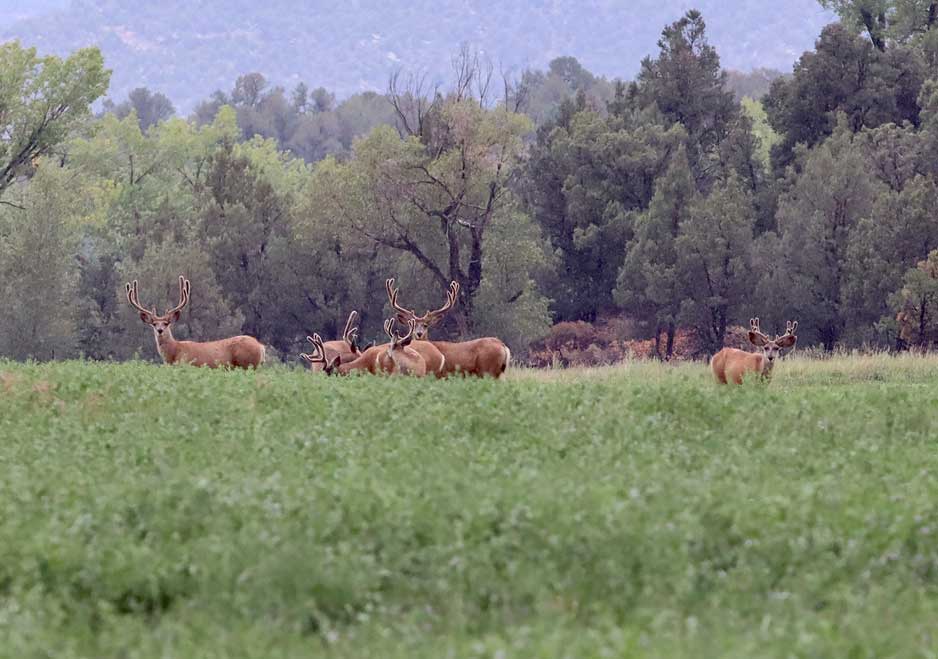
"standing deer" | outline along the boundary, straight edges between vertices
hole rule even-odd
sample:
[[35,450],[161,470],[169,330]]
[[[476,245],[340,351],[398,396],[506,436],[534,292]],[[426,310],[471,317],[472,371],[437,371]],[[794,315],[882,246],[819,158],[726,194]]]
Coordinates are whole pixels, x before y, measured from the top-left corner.
[[253,337],[243,335],[209,342],[177,341],[172,337],[171,325],[179,320],[183,308],[188,304],[190,297],[190,282],[182,276],[179,276],[179,304],[162,315],[157,315],[155,306],[151,312],[139,303],[137,280],[125,285],[128,302],[139,312],[141,320],[153,328],[158,351],[165,364],[183,363],[213,368],[224,367],[257,368],[265,360],[265,347]]
[[[334,357],[339,357],[339,363],[345,363],[357,359],[361,354],[358,344],[358,326],[355,324],[358,318],[358,312],[353,310],[349,315],[341,339],[323,342],[326,360],[331,361]],[[312,371],[323,371],[323,363],[313,359],[311,354],[301,353],[300,357],[309,363]],[[307,341],[313,344],[313,337],[307,336]]]
[[711,359],[711,368],[717,382],[724,384],[730,383],[741,384],[746,373],[758,373],[763,380],[769,380],[776,360],[783,349],[793,347],[797,340],[796,333],[798,322],[787,321],[786,334],[771,339],[761,332],[758,317],[750,320],[750,328],[747,339],[755,346],[761,348],[761,352],[751,353],[732,348],[724,348]]
[[386,280],[386,289],[390,303],[396,314],[397,320],[402,323],[415,322],[414,341],[415,346],[425,342],[434,346],[442,355],[444,359],[440,369],[436,371],[438,378],[453,374],[471,375],[482,377],[488,375],[498,379],[506,370],[510,361],[510,350],[502,341],[494,337],[487,337],[463,342],[429,341],[429,329],[441,321],[445,315],[455,304],[459,290],[459,285],[456,281],[451,282],[445,304],[437,310],[429,311],[422,316],[417,316],[414,311],[400,306],[397,300],[399,290],[394,287],[394,278]]
[[427,373],[426,363],[422,355],[411,347],[413,339],[414,323],[410,322],[408,334],[402,337],[393,332],[393,318],[385,322],[385,331],[391,339],[389,343],[368,348],[355,360],[343,363],[338,355],[330,359],[326,357],[325,345],[318,334],[313,334],[312,341],[315,350],[309,357],[310,361],[321,364],[322,370],[328,375],[347,375],[353,372],[399,374],[422,376]]

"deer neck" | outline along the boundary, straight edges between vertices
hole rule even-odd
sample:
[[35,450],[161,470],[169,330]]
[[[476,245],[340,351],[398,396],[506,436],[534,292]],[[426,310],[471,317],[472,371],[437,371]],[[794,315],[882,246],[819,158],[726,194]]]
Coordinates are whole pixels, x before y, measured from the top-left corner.
[[176,360],[177,346],[178,342],[174,338],[172,334],[171,328],[167,328],[162,334],[156,334],[157,350],[164,362],[168,363],[172,363]]
[[761,374],[764,379],[767,379],[771,377],[772,370],[774,366],[774,362],[769,360],[763,354],[761,357],[762,363]]

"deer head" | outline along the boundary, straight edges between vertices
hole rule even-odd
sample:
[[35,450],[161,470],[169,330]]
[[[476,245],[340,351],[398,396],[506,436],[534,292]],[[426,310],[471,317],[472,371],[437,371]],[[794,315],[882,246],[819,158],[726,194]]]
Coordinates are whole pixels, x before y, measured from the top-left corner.
[[414,311],[400,306],[396,300],[400,289],[394,288],[394,278],[386,280],[386,288],[390,303],[396,314],[397,322],[407,325],[414,320],[413,336],[414,340],[425,340],[429,338],[429,329],[440,322],[454,305],[460,288],[458,282],[452,280],[447,293],[447,300],[441,308],[427,312],[422,316],[417,316]]
[[326,351],[322,339],[318,334],[314,333],[312,337],[306,337],[313,347],[311,353],[302,353],[300,356],[311,364],[321,363],[323,367],[323,372],[329,375],[336,373],[341,360],[341,356],[337,355],[330,360],[326,358]]
[[403,336],[399,335],[394,329],[395,317],[385,320],[384,327],[385,332],[390,339],[389,347],[391,351],[397,350],[406,347],[413,341],[417,322],[415,319],[411,319],[406,323],[408,327],[408,333]]
[[190,297],[190,281],[180,274],[179,279],[179,303],[162,315],[158,315],[154,306],[152,310],[148,310],[139,302],[138,291],[138,285],[136,280],[125,285],[128,302],[137,310],[142,321],[152,327],[158,342],[167,339],[172,340],[171,325],[179,320],[183,308],[188,304]]
[[748,333],[748,340],[755,346],[761,348],[765,359],[767,368],[771,368],[775,360],[780,355],[781,350],[789,348],[794,346],[797,340],[795,333],[797,329],[798,322],[787,321],[786,329],[786,333],[781,336],[776,335],[774,340],[761,332],[759,318],[753,318],[750,322],[750,329]]

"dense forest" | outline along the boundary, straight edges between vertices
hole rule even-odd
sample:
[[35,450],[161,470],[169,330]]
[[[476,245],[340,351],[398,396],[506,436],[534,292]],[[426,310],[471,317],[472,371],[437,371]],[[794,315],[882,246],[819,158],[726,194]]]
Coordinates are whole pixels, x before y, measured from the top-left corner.
[[758,314],[768,329],[798,318],[800,344],[823,347],[928,348],[938,334],[938,1],[876,0],[822,2],[838,14],[785,76],[769,70],[730,75],[710,41],[703,14],[692,10],[662,28],[656,53],[642,60],[632,79],[597,76],[572,57],[555,57],[546,68],[506,73],[470,47],[455,49],[446,86],[405,70],[386,79],[383,93],[365,92],[338,99],[334,91],[302,82],[284,89],[257,73],[242,73],[181,116],[170,97],[142,86],[93,110],[108,93],[110,73],[98,48],[80,49],[63,58],[43,56],[13,40],[0,47],[0,305],[0,355],[21,359],[155,357],[151,338],[123,297],[123,282],[138,279],[144,304],[172,306],[178,273],[192,280],[192,300],[177,337],[207,339],[241,332],[255,335],[285,359],[293,359],[310,331],[336,336],[350,308],[363,312],[365,336],[377,337],[387,312],[384,278],[396,275],[408,307],[438,308],[452,279],[461,284],[458,302],[439,336],[498,335],[520,356],[554,344],[591,345],[602,360],[644,340],[649,355],[704,356],[730,340],[733,327]]
[[239,74],[261,70],[273,84],[291,88],[303,80],[327,88],[341,98],[363,91],[385,92],[389,75],[398,70],[420,71],[436,84],[449,80],[451,58],[462,43],[470,43],[504,69],[545,68],[551,59],[572,54],[598,76],[632,78],[642,58],[654,51],[659,29],[693,5],[707,16],[711,41],[719,48],[725,67],[746,71],[761,67],[788,71],[795,56],[811,46],[820,28],[834,16],[813,0],[734,0],[702,0],[690,5],[682,0],[610,2],[606,0],[545,0],[514,2],[441,0],[392,3],[369,0],[341,3],[318,0],[273,0],[263,3],[211,0],[144,3],[119,0],[0,0],[0,41],[15,39],[61,57],[82,47],[97,46],[114,69],[109,93],[115,100],[125,98],[134,88],[145,87],[169,96],[180,110],[188,114],[208,91],[227,88]]

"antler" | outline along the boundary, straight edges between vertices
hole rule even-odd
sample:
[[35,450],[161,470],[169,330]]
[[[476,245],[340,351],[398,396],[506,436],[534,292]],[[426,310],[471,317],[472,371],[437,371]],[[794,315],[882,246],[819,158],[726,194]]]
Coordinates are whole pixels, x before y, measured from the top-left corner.
[[342,340],[349,344],[353,352],[358,352],[357,343],[359,327],[353,325],[357,320],[358,316],[358,312],[354,310],[350,312],[350,313],[342,335]]
[[390,278],[386,280],[386,289],[392,308],[400,314],[407,316],[414,317],[415,315],[414,311],[405,308],[399,305],[397,301],[397,297],[400,289],[394,288],[394,278]]
[[416,322],[414,319],[410,319],[407,324],[408,326],[408,333],[403,336],[397,335],[395,342],[395,347],[405,347],[411,343],[413,338],[413,334],[416,326]]
[[452,281],[448,289],[446,303],[439,309],[429,312],[426,316],[433,317],[437,317],[449,311],[454,306],[460,287],[458,282]]
[[166,312],[165,316],[171,316],[177,312],[181,311],[188,303],[190,298],[190,281],[180,274],[179,279],[179,290],[180,302],[172,309]]
[[137,280],[133,280],[133,282],[125,284],[125,288],[127,297],[129,303],[142,314],[145,314],[151,317],[156,316],[156,307],[151,311],[146,309],[139,303],[138,290],[138,285]]
[[751,331],[763,337],[768,341],[768,336],[761,332],[760,325],[760,321],[758,317],[750,319],[750,331]]
[[413,333],[417,322],[412,318],[407,323],[409,330],[407,334],[402,336],[393,331],[395,319],[393,317],[386,320],[384,324],[384,328],[385,332],[391,340],[391,347],[394,349],[407,346],[412,342]]
[[300,357],[311,364],[316,363],[324,363],[322,356],[317,347],[315,339],[311,336],[307,336],[306,338],[313,346],[311,353],[300,353]]
[[300,355],[310,363],[319,363],[323,364],[323,371],[328,374],[332,373],[339,362],[340,358],[339,356],[334,357],[331,361],[326,359],[326,354],[322,339],[316,332],[312,337],[306,337],[313,344],[313,354],[308,354],[304,353]]
[[786,322],[786,330],[785,334],[780,336],[776,335],[776,340],[777,340],[786,336],[791,336],[795,334],[798,325],[798,321],[790,321],[790,320]]

